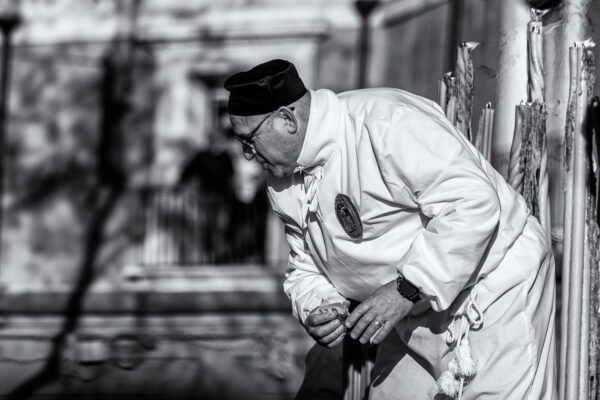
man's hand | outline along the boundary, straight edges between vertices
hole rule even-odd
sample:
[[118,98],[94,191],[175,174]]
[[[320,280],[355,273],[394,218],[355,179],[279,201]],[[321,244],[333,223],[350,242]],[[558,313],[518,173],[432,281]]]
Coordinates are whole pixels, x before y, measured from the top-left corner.
[[408,314],[414,304],[403,297],[398,293],[395,279],[378,289],[368,298],[363,301],[350,315],[347,319],[345,324],[348,329],[353,328],[350,334],[353,339],[358,339],[363,344],[369,341],[375,344],[379,344],[391,331],[398,322]]
[[305,327],[308,333],[320,344],[327,347],[333,347],[342,342],[346,331],[346,327],[344,322],[348,314],[348,305],[340,303],[322,305],[314,309],[308,316],[305,322]]

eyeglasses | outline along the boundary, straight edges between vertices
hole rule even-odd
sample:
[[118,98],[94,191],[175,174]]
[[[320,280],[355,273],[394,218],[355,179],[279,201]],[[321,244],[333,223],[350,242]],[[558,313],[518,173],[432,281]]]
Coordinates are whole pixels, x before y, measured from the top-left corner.
[[[256,156],[256,150],[254,146],[254,138],[262,126],[273,114],[277,113],[277,111],[272,111],[259,123],[255,129],[254,129],[247,135],[242,136],[235,134],[236,138],[242,145],[244,156],[247,160],[253,160]],[[288,107],[293,112],[295,109],[295,107]]]
[[241,136],[237,134],[235,134],[236,139],[242,144],[242,148],[244,153],[244,157],[248,160],[252,160],[256,156],[256,152],[253,141],[254,138],[262,126],[275,112],[271,112],[258,124],[256,128],[251,131],[248,135]]

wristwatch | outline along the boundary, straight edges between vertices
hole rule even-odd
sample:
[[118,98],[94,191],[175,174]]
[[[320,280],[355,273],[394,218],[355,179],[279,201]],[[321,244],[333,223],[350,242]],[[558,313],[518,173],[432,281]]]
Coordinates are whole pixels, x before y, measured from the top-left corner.
[[400,295],[413,303],[416,303],[421,300],[421,294],[419,289],[407,280],[399,273],[398,273],[396,281],[397,289]]

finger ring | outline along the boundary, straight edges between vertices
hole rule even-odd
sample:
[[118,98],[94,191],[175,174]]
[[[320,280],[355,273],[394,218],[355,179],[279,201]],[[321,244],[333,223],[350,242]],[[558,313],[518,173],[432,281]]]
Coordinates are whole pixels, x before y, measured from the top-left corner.
[[382,324],[380,321],[376,320],[375,319],[372,323],[378,328],[379,328],[383,325]]

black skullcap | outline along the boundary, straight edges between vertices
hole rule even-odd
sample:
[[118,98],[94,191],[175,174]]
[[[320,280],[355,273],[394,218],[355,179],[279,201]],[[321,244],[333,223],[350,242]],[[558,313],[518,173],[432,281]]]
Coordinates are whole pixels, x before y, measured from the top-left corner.
[[303,96],[307,91],[293,64],[285,60],[277,59],[260,64],[249,70],[234,74],[225,81],[224,88],[230,92],[228,107],[229,114],[241,116],[247,116],[264,114],[276,110],[280,107],[291,104]]

